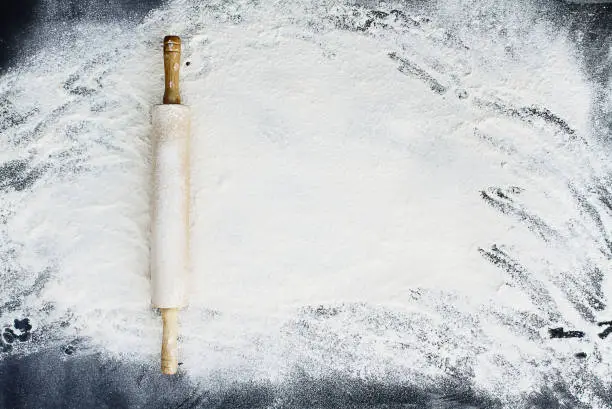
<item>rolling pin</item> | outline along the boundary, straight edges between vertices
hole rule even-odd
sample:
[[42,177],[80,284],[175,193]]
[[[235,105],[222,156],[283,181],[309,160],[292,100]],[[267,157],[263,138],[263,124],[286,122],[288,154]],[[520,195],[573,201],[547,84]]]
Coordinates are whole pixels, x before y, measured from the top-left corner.
[[179,89],[179,78],[181,47],[181,39],[177,36],[165,36],[163,45],[165,80],[165,90],[162,105],[155,105],[152,110],[153,144],[153,196],[151,234],[151,263],[152,307],[160,309],[163,326],[161,353],[161,369],[163,374],[176,374],[178,367],[178,311],[187,305],[187,297],[189,258],[189,164],[190,110],[188,106],[182,105]]

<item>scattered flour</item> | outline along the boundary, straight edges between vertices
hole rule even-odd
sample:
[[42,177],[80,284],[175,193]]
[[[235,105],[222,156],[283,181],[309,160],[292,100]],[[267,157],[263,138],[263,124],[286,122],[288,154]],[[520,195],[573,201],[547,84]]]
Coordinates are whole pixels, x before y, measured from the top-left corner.
[[[516,409],[522,398],[555,376],[582,400],[599,408],[595,388],[578,381],[610,376],[610,347],[596,336],[595,320],[610,319],[605,302],[612,289],[609,271],[610,171],[604,159],[609,148],[599,145],[590,124],[591,86],[583,77],[575,51],[563,32],[533,20],[533,9],[499,6],[495,19],[485,13],[491,2],[437,2],[437,7],[382,5],[374,10],[332,2],[251,4],[247,2],[172,1],[135,26],[82,24],[64,34],[72,48],[51,44],[0,79],[0,101],[7,113],[0,121],[0,163],[21,159],[39,176],[27,190],[7,189],[0,200],[7,219],[0,237],[7,241],[7,281],[0,289],[0,300],[17,296],[24,301],[10,311],[29,316],[38,328],[62,328],[54,342],[74,336],[90,348],[135,359],[158,360],[161,321],[149,307],[151,292],[148,276],[149,199],[151,194],[150,110],[163,96],[162,37],[170,32],[183,37],[182,95],[192,114],[192,226],[193,282],[189,307],[181,313],[183,367],[191,377],[276,380],[289,376],[296,365],[315,375],[341,371],[352,375],[432,382],[447,376],[461,376]],[[548,339],[547,328],[555,326],[587,331],[587,337],[569,344]],[[589,369],[577,374],[566,362],[588,348]]]

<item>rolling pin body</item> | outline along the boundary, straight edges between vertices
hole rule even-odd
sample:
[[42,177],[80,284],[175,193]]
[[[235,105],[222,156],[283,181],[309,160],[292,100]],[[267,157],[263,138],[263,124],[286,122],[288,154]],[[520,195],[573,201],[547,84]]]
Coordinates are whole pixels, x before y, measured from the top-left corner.
[[189,138],[190,124],[189,107],[182,105],[157,105],[152,110],[152,122],[154,133],[154,199],[152,225],[151,266],[152,303],[155,308],[181,308],[187,305],[187,277],[189,254]]

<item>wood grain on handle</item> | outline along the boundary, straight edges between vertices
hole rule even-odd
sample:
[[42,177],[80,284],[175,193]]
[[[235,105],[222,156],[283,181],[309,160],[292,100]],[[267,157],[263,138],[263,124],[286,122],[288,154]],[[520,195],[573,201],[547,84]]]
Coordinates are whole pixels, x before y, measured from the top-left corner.
[[163,328],[161,358],[161,365],[162,373],[170,375],[175,374],[178,369],[178,308],[161,308],[160,310],[162,318]]
[[166,36],[164,39],[164,60],[165,82],[165,90],[163,100],[163,104],[180,104],[181,100],[179,88],[179,78],[181,49],[181,39],[177,36]]

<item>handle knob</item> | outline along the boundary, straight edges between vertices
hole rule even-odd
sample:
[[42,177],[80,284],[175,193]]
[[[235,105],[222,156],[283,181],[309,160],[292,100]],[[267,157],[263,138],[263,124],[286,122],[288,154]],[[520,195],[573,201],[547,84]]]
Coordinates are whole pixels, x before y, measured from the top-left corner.
[[177,36],[166,36],[164,39],[164,60],[165,82],[165,90],[163,100],[163,104],[181,104],[181,98],[179,88],[179,78],[181,50],[181,39]]

